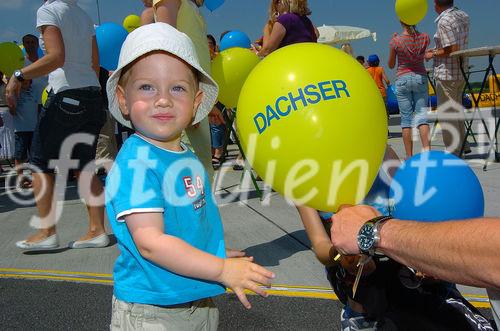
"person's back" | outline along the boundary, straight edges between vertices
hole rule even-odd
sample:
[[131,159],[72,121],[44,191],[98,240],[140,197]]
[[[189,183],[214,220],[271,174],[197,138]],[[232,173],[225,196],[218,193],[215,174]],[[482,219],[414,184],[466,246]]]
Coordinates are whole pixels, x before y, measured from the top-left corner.
[[[49,84],[55,93],[63,90],[94,86],[100,86],[95,72],[92,69],[92,38],[95,34],[92,21],[88,15],[77,4],[77,0],[55,0],[40,7],[37,13],[37,27],[54,25],[60,29],[65,48],[64,53],[65,61],[63,67],[56,69],[49,74]],[[39,46],[45,51],[45,44],[42,38]]]
[[378,61],[376,65],[374,64],[370,64],[370,60],[369,62],[369,66],[367,70],[374,80],[381,94],[384,99],[386,98],[386,89],[384,86],[384,80],[388,86],[388,80],[384,79],[384,77],[385,75],[384,71],[382,67],[378,66]]
[[[463,11],[455,7],[451,7],[441,13],[436,20],[437,22],[437,30],[434,39],[437,49],[444,48],[453,45],[457,45],[459,51],[468,48],[469,30],[470,23],[469,20],[469,16]],[[445,57],[434,57],[434,75],[437,79],[444,80],[464,80],[459,70],[460,67],[458,58],[447,56]],[[464,58],[464,67],[467,68],[468,64],[468,59]]]
[[317,38],[316,36],[314,27],[310,19],[305,15],[299,15],[295,13],[284,13],[277,18],[277,22],[283,25],[286,30],[286,34],[282,40],[278,48],[284,47],[293,44],[303,42],[316,42]]
[[396,53],[398,65],[397,72],[397,77],[409,73],[415,73],[426,76],[426,71],[424,61],[425,52],[430,42],[429,36],[425,33],[421,33],[416,31],[413,35],[401,34],[394,36],[390,42],[391,47],[393,47]]

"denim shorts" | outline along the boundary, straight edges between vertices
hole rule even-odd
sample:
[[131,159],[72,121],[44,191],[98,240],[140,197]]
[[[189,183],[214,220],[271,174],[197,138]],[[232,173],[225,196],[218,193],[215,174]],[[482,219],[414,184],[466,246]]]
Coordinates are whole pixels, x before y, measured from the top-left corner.
[[74,134],[87,134],[93,136],[93,142],[89,144],[79,140],[75,142],[63,157],[79,160],[78,169],[80,170],[95,159],[97,139],[99,133],[106,120],[106,114],[103,108],[103,102],[100,88],[96,87],[88,87],[84,88],[72,89],[62,91],[56,94],[50,92],[47,100],[39,116],[38,122],[34,132],[32,147],[32,158],[31,163],[37,167],[43,172],[53,172],[53,169],[49,169],[48,164],[49,160],[60,158],[61,148],[66,139]]
[[14,159],[21,161],[26,161],[31,153],[31,147],[33,135],[33,131],[19,131],[15,133],[15,148]]
[[396,95],[401,116],[401,127],[404,128],[419,127],[420,125],[427,124],[427,107],[428,95],[427,78],[426,76],[414,73],[411,73],[400,76],[396,81]]
[[213,125],[215,124],[210,124],[211,142],[212,148],[219,148],[223,147],[224,143],[224,139],[226,130],[226,128],[225,124]]

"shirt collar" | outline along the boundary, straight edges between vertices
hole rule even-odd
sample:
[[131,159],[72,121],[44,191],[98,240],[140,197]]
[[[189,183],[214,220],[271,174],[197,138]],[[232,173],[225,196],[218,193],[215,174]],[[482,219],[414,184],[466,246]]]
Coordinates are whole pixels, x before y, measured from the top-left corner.
[[445,10],[435,19],[435,23],[439,22],[440,19],[444,16],[452,11],[457,10],[455,9],[459,9],[456,7],[451,7]]
[[75,3],[79,0],[47,0],[45,3],[45,5],[47,5],[57,1],[63,2],[71,4],[77,4]]

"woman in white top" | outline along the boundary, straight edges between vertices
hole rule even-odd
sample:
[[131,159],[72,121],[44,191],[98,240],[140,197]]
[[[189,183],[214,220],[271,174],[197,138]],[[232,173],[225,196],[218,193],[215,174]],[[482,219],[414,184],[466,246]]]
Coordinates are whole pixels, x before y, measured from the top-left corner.
[[[34,133],[32,145],[32,163],[38,170],[33,175],[33,186],[39,217],[33,219],[32,224],[39,228],[38,232],[24,240],[15,244],[24,249],[39,249],[56,248],[59,244],[55,226],[61,213],[57,208],[57,197],[53,189],[64,192],[67,175],[70,167],[68,159],[78,160],[77,175],[95,158],[97,136],[106,118],[103,107],[98,75],[99,67],[98,52],[93,23],[90,18],[77,4],[77,0],[46,0],[37,13],[37,26],[42,36],[41,46],[46,55],[35,62],[15,72],[8,84],[6,93],[9,106],[15,108],[22,81],[49,74],[48,97]],[[102,195],[103,187],[91,169],[83,172],[90,178],[90,190],[86,188],[82,190],[89,215],[89,231],[77,241],[69,244],[70,248],[99,247],[107,246],[109,242],[104,226],[104,211]],[[59,180],[55,186],[54,167],[53,159],[56,159]]]

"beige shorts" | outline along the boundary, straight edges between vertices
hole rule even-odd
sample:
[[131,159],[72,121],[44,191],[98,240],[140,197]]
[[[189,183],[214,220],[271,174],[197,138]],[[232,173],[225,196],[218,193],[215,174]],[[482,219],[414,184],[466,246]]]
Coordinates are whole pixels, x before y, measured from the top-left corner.
[[191,304],[179,305],[171,308],[142,304],[129,303],[119,300],[113,296],[112,303],[112,314],[110,330],[200,330],[213,331],[217,330],[219,318],[219,311],[215,306],[211,298],[204,299],[196,301]]

